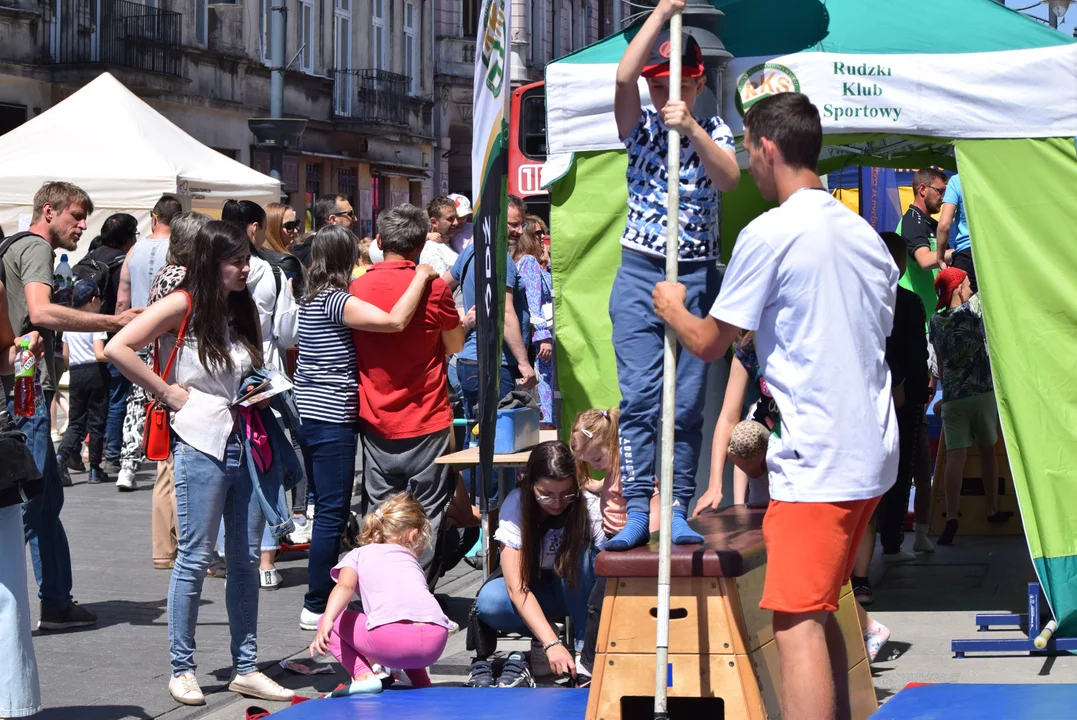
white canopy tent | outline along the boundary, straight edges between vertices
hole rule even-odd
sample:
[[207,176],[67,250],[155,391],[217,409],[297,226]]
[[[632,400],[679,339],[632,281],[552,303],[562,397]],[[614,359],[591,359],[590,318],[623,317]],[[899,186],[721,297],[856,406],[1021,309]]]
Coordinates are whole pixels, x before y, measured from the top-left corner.
[[163,193],[174,194],[187,208],[218,216],[225,199],[248,199],[264,205],[280,199],[280,182],[203,145],[171,122],[106,72],[49,110],[0,137],[0,225],[8,235],[28,225],[35,191],[47,180],[63,180],[75,183],[89,194],[96,207],[77,255],[81,255],[106,218],[117,211],[135,215],[143,236],[149,232],[151,209]]

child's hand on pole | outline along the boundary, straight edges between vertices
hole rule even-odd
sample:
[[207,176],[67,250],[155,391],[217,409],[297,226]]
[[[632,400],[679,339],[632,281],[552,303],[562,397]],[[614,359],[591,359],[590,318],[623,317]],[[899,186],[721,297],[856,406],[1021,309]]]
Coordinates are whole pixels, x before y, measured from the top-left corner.
[[662,109],[663,121],[667,127],[674,129],[680,132],[682,136],[689,137],[696,123],[689,107],[684,101],[668,101]]
[[685,10],[686,4],[686,0],[660,0],[654,12],[656,14],[660,15],[664,20],[668,20],[676,12]]

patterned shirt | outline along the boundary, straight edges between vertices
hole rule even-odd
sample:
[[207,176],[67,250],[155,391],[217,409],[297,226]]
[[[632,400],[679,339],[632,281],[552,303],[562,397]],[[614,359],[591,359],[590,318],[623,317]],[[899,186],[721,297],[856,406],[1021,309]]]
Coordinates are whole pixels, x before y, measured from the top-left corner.
[[308,303],[299,307],[299,354],[294,379],[296,404],[302,419],[341,424],[353,423],[358,419],[359,405],[358,369],[351,328],[344,324],[344,308],[351,296],[347,291],[337,288],[327,288]]
[[[668,184],[668,129],[661,121],[657,112],[648,108],[642,111],[640,120],[625,142],[628,153],[628,215],[621,245],[652,256],[664,257],[667,229],[666,213]],[[681,136],[680,200],[680,237],[679,258],[683,261],[699,261],[718,258],[717,228],[718,216],[717,191],[713,181],[707,174],[700,157],[687,138]],[[698,120],[701,127],[719,147],[734,149],[733,136],[726,124],[717,116]]]
[[763,376],[752,336],[744,336],[733,345],[733,351],[735,356],[745,369],[749,377],[749,384],[745,399],[749,406],[754,406],[754,410],[749,418],[764,425],[775,435],[781,437],[781,417],[777,405],[768,388]]
[[947,402],[966,398],[992,391],[993,385],[983,323],[979,295],[974,295],[969,301],[951,310],[944,310],[930,318],[930,339],[936,350],[942,371],[943,401]]

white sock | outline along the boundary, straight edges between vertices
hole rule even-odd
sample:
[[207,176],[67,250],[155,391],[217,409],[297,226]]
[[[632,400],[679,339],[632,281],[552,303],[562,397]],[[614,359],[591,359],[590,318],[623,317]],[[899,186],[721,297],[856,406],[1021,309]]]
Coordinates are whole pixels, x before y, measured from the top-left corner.
[[920,535],[927,536],[928,534],[929,525],[926,523],[914,523],[914,531],[916,535]]

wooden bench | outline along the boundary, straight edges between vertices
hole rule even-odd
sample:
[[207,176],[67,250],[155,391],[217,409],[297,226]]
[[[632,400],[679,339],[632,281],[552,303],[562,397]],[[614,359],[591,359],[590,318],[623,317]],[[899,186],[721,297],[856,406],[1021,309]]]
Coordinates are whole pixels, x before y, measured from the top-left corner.
[[[765,510],[737,506],[693,520],[692,527],[707,538],[702,545],[672,546],[668,689],[670,717],[707,717],[716,720],[772,720],[781,717],[778,696],[780,682],[777,650],[771,625],[771,612],[758,608],[767,564],[761,526]],[[658,554],[657,543],[653,537],[650,545],[623,553],[602,552],[596,560],[596,573],[607,580],[586,720],[629,720],[652,716],[655,668]],[[878,709],[853,595],[848,584],[842,590],[838,619],[844,633],[849,661],[850,689],[854,720],[866,719]]]

